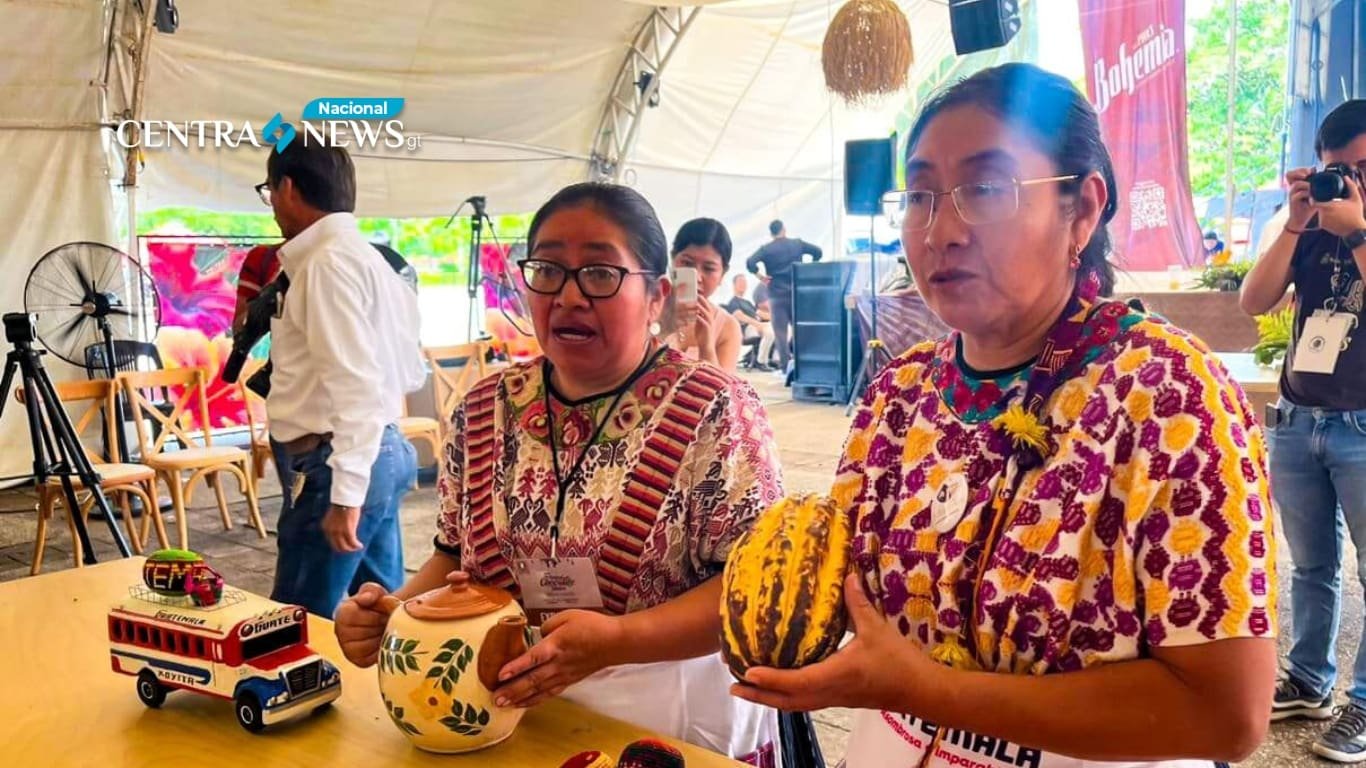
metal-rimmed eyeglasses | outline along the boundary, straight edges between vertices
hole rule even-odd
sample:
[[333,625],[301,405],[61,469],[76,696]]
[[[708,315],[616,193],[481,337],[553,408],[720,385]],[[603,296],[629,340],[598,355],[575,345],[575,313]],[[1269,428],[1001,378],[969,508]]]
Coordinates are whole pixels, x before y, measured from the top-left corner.
[[958,185],[946,193],[925,189],[906,189],[889,192],[882,197],[883,211],[891,224],[911,231],[928,229],[932,225],[939,197],[951,196],[960,218],[969,225],[985,225],[1009,220],[1019,212],[1020,188],[1044,184],[1075,181],[1082,176],[1074,174],[1022,180],[1008,179],[976,181]]

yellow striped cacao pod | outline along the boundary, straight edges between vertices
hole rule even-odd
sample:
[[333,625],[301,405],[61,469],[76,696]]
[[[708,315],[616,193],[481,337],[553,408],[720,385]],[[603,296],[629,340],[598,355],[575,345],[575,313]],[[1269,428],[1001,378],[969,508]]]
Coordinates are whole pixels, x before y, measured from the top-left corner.
[[852,521],[847,513],[829,497],[814,495],[784,498],[769,508],[733,546],[724,568],[721,611],[723,656],[735,677],[741,678],[750,667],[761,666],[790,669],[816,663],[835,651],[844,635],[847,620],[843,598],[843,583],[848,570]]

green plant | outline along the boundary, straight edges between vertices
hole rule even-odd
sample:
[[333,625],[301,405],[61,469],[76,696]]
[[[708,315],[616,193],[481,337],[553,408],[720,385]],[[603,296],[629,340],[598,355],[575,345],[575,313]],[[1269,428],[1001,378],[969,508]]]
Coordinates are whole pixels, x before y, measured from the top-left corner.
[[1240,290],[1243,281],[1253,266],[1253,262],[1236,262],[1228,264],[1207,266],[1196,280],[1194,287],[1205,289],[1230,292]]
[[1271,366],[1283,359],[1291,340],[1294,321],[1294,307],[1286,307],[1283,311],[1258,316],[1256,320],[1258,329],[1259,341],[1253,349],[1255,360],[1260,365]]

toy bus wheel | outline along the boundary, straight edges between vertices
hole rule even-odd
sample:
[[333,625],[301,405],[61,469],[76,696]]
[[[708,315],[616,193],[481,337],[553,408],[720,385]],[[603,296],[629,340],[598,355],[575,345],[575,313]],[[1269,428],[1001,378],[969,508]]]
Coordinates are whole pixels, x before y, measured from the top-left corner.
[[165,701],[167,690],[150,670],[143,670],[137,675],[136,688],[139,699],[149,708],[159,708]]
[[262,711],[259,700],[253,693],[245,692],[237,697],[234,703],[237,720],[244,729],[253,733],[259,732],[264,729],[265,725],[263,721]]

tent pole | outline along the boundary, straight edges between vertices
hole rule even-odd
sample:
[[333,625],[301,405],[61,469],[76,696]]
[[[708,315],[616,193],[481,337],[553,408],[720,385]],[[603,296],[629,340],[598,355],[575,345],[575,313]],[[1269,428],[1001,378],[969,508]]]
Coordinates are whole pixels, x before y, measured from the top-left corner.
[[1237,87],[1237,64],[1236,49],[1238,38],[1238,0],[1228,0],[1230,21],[1227,119],[1227,131],[1226,176],[1225,185],[1226,189],[1225,222],[1225,257],[1231,259],[1233,243],[1233,227],[1236,198],[1236,190],[1234,166],[1235,158],[1234,136],[1236,127],[1235,122]]
[[[149,56],[155,18],[156,3],[148,2],[145,6],[144,16],[135,54],[135,77],[129,117],[132,121],[141,121]],[[137,184],[139,149],[135,146],[127,149],[124,173],[124,186],[126,190],[134,190]],[[137,130],[139,140],[136,144],[141,144],[141,130]]]

